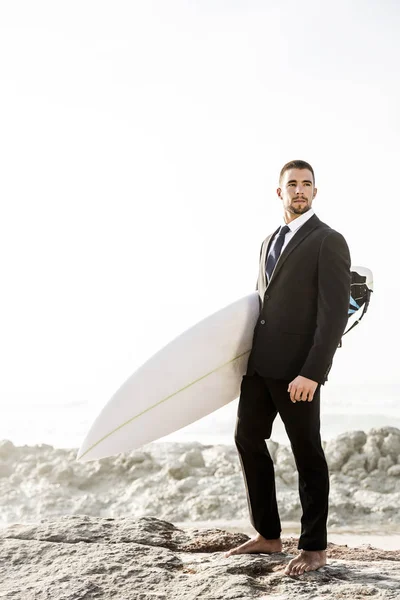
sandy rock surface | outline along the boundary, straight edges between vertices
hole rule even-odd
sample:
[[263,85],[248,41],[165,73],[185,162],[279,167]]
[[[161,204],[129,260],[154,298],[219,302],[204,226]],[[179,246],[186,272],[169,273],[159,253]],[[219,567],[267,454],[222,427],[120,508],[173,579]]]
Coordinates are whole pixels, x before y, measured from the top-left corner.
[[327,566],[317,571],[292,578],[282,573],[290,559],[297,554],[297,542],[292,539],[285,540],[283,552],[271,555],[259,554],[224,557],[224,551],[246,540],[247,535],[230,533],[216,529],[200,530],[194,529],[182,530],[165,521],[154,518],[99,518],[77,515],[29,525],[12,525],[0,531],[0,598],[16,600],[110,600],[196,600],[282,599],[303,598],[313,600],[327,598],[356,600],[367,597],[383,599],[400,599],[400,551],[384,551],[366,547],[355,549],[329,544]]
[[[77,514],[107,517],[128,516],[132,517],[155,516],[175,523],[203,521],[249,519],[243,477],[236,448],[228,445],[209,446],[198,443],[153,443],[130,453],[86,463],[76,462],[77,449],[56,449],[48,445],[15,447],[9,440],[0,443],[0,523],[35,522],[43,518]],[[382,532],[394,533],[400,531],[400,430],[391,426],[365,432],[355,431],[344,434],[324,445],[330,470],[331,487],[329,521],[329,529],[348,527],[369,530],[379,527]],[[275,463],[279,510],[283,521],[298,521],[301,514],[297,485],[297,472],[290,448],[268,440],[268,446]]]

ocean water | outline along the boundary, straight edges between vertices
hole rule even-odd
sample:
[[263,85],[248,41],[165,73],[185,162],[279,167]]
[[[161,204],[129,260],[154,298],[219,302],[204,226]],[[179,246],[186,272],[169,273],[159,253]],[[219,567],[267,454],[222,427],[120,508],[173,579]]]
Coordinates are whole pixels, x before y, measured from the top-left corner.
[[[48,400],[41,402],[27,399],[6,404],[3,398],[0,425],[0,440],[8,439],[16,445],[50,444],[57,448],[78,448],[102,406],[91,403],[72,401],[59,403],[55,397],[53,402]],[[331,385],[322,388],[321,403],[321,431],[323,440],[329,440],[346,431],[357,430],[369,431],[371,428],[389,425],[400,428],[400,385]],[[235,400],[212,414],[174,433],[164,437],[162,441],[198,441],[205,444],[232,444],[235,424],[238,400]],[[278,415],[274,424],[272,439],[280,443],[289,443],[282,423]]]

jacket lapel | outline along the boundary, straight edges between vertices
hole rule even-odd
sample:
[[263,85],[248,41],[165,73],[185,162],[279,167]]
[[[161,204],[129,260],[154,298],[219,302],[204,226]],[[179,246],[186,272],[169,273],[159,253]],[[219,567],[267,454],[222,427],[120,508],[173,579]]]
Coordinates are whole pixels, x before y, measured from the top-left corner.
[[266,247],[266,252],[265,256],[267,257],[271,247],[272,241],[281,228],[279,226],[271,235],[267,237],[265,241]]
[[263,242],[260,255],[259,272],[256,289],[258,292],[262,302],[267,286],[267,280],[265,267],[266,265],[266,258],[268,254],[271,244],[272,240],[280,228],[278,228],[275,232],[271,233]]
[[319,226],[321,222],[319,218],[314,214],[294,235],[285,248],[279,258],[271,278],[267,287],[268,288],[275,279],[288,257],[295,248],[315,229]]

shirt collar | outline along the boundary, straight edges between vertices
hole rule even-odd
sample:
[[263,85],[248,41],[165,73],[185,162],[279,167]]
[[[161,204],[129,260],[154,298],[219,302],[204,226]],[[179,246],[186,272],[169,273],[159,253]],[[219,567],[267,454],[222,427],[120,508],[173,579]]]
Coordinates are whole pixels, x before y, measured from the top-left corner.
[[[295,232],[296,231],[309,219],[315,214],[313,209],[311,207],[308,211],[287,224],[291,231],[291,232]],[[287,223],[284,223],[283,227]]]

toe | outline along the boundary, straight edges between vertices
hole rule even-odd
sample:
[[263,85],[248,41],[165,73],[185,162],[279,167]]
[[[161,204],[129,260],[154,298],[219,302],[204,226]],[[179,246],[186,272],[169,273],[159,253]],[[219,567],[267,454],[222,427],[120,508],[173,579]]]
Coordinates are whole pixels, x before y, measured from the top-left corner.
[[291,575],[292,573],[292,568],[290,562],[285,569],[285,571],[284,571],[286,575]]
[[303,562],[300,562],[297,566],[296,571],[296,575],[301,575],[304,571],[304,566],[305,566]]

